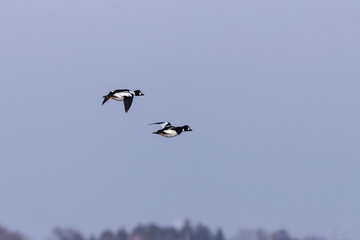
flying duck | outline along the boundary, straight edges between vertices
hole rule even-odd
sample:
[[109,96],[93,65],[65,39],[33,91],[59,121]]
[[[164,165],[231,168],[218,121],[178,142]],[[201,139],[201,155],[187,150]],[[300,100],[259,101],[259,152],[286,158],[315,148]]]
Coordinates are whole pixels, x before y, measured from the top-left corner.
[[125,112],[128,112],[133,101],[134,96],[144,96],[144,95],[140,90],[136,90],[134,91],[127,89],[116,89],[118,90],[110,91],[108,95],[102,97],[105,99],[103,100],[102,105],[108,101],[109,99],[113,99],[117,101],[124,101]]
[[154,134],[158,134],[165,137],[169,138],[174,137],[181,134],[182,132],[187,131],[192,131],[192,129],[187,125],[177,127],[173,126],[172,126],[170,122],[155,122],[157,123],[152,123],[148,125],[156,124],[160,124],[162,128],[162,129],[159,130],[155,132],[152,133]]

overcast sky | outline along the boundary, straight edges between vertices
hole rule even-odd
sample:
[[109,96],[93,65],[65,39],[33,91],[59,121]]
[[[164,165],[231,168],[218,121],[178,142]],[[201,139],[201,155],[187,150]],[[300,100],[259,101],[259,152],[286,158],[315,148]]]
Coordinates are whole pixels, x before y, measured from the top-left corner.
[[[45,240],[55,226],[74,227],[86,235],[97,234],[106,229],[116,230],[120,227],[131,229],[139,223],[155,223],[166,226],[185,219],[223,229],[227,237],[234,236],[240,228],[263,228],[269,231],[285,228],[297,237],[315,234],[330,237],[335,231],[339,239],[360,239],[360,173],[360,107],[360,71],[360,1],[351,0],[303,0],[299,1],[277,0],[234,1],[196,0],[171,1],[167,0],[113,0],[99,1],[93,0],[33,1],[1,0],[0,5],[0,107],[1,111],[0,138],[0,224],[36,239]],[[117,88],[141,89],[145,96],[135,98],[130,111],[125,114],[122,102],[109,101],[101,107],[102,96]],[[194,130],[171,139],[151,134],[159,127],[146,124],[159,121],[169,121],[174,125],[188,124]]]

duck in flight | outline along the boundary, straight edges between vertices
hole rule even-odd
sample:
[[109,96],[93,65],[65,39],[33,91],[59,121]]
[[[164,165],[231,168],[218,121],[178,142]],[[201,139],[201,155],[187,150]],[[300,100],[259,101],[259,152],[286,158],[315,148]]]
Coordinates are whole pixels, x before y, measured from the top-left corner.
[[129,112],[128,111],[130,108],[133,101],[134,96],[144,96],[144,94],[139,90],[131,91],[133,90],[125,89],[116,89],[118,90],[110,91],[108,95],[102,97],[105,99],[103,100],[102,105],[108,101],[109,99],[113,99],[117,101],[122,101],[124,102],[125,112]]
[[174,137],[180,135],[182,132],[191,131],[193,130],[187,125],[177,127],[173,126],[172,126],[170,122],[155,122],[157,123],[152,123],[148,125],[156,124],[160,124],[161,126],[163,128],[155,132],[153,132],[153,134],[157,134],[168,138]]

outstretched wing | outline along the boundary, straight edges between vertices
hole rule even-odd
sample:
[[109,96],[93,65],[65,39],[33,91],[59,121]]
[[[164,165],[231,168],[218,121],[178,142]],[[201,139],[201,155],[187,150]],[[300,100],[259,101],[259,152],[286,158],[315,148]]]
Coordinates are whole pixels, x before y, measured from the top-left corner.
[[165,128],[169,127],[173,127],[172,126],[170,122],[155,122],[157,123],[152,123],[148,125],[159,124],[161,124],[159,125],[163,128],[167,127]]
[[127,113],[130,108],[133,101],[133,97],[125,97],[124,100],[125,113],[126,111]]

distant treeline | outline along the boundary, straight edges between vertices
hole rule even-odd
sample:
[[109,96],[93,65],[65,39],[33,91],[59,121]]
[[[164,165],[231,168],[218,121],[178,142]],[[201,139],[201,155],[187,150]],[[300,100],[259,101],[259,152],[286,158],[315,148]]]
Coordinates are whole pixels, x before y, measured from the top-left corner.
[[[192,226],[188,220],[182,226],[177,228],[173,227],[161,227],[155,224],[139,225],[129,232],[122,228],[115,232],[108,230],[104,231],[98,236],[94,236],[86,237],[81,233],[75,229],[58,227],[54,229],[53,236],[48,240],[226,240],[221,229],[212,232],[206,225],[199,224]],[[276,231],[271,233],[261,230],[257,230],[253,231],[249,230],[241,230],[237,235],[227,239],[230,240],[327,240],[323,237],[309,237],[299,238],[293,237],[285,230]],[[28,240],[30,239],[17,232],[12,232],[3,227],[0,226],[0,240]]]
[[180,228],[170,227],[161,227],[155,224],[144,225],[140,225],[136,227],[130,232],[128,232],[123,228],[116,232],[113,232],[109,230],[104,231],[101,235],[97,237],[93,236],[88,239],[86,238],[77,231],[69,229],[60,228],[56,228],[54,231],[57,240],[225,240],[222,232],[220,229],[214,232],[213,232],[207,227],[201,224],[199,224],[193,227],[187,220],[184,225]]
[[4,227],[0,226],[0,240],[24,240],[27,238],[23,237],[20,233],[10,231]]

